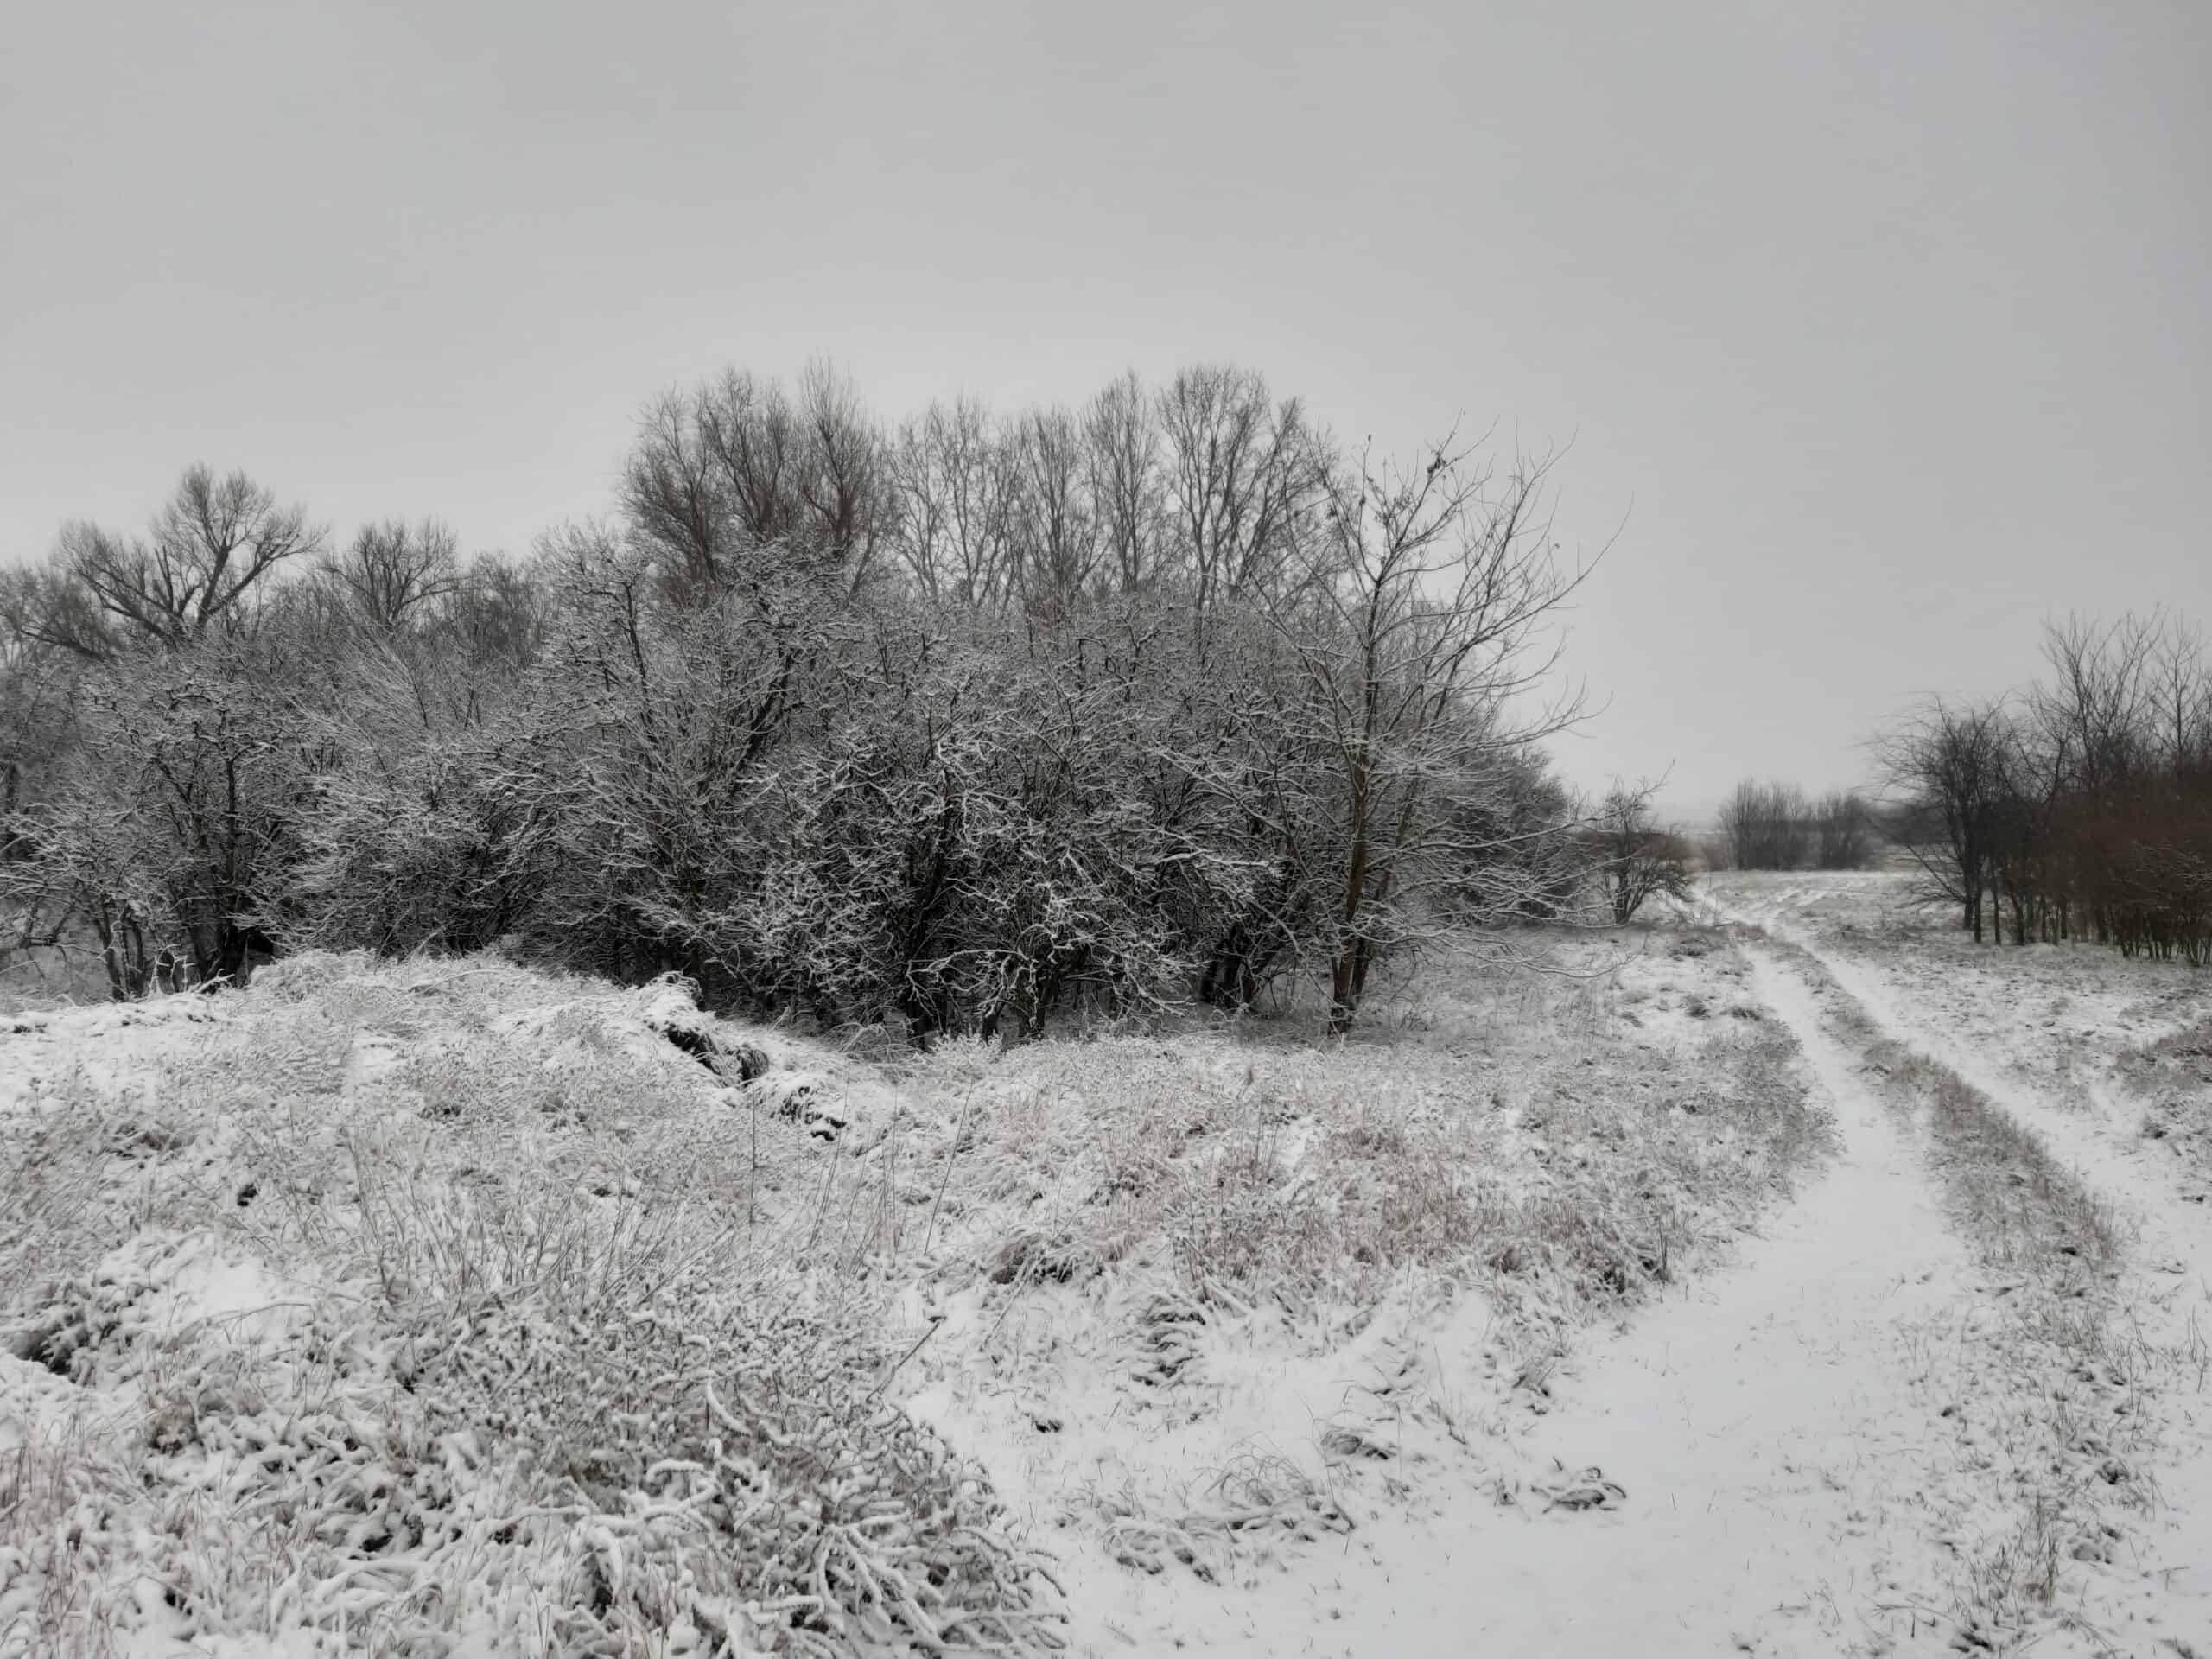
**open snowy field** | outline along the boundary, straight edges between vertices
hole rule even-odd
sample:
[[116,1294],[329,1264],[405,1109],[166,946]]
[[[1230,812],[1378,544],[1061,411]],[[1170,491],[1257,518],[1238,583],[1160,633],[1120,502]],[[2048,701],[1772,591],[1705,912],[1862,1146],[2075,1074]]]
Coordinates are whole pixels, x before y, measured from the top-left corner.
[[2212,1112],[2199,1042],[2212,980],[2086,948],[1974,951],[1910,909],[1899,877],[1719,878],[1677,921],[1552,946],[1535,974],[1494,960],[1527,939],[1478,941],[1396,990],[1351,1041],[1325,1046],[1295,1018],[874,1061],[701,1014],[677,983],[626,992],[501,963],[302,957],[264,970],[248,993],[13,1016],[0,1023],[0,1654],[1280,1653],[2212,1653],[2212,1213],[2190,1126]]

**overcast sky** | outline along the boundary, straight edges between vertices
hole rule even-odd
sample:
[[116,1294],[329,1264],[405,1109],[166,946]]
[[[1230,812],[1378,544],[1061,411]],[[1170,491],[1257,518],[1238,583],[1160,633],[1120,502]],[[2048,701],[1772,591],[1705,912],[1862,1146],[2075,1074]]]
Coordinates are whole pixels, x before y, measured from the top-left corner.
[[1569,552],[1619,540],[1573,618],[1568,660],[1608,706],[1561,757],[1577,779],[1672,769],[1675,805],[1697,810],[1751,772],[1836,785],[1863,770],[1858,740],[1914,691],[1994,690],[2028,671],[2044,615],[2169,605],[2211,622],[2212,8],[2197,0],[1984,5],[1646,4],[1223,5],[273,3],[18,8],[0,64],[0,559],[42,556],[67,518],[139,524],[189,461],[242,467],[342,529],[385,513],[442,513],[472,547],[520,550],[550,524],[602,507],[639,407],[653,391],[731,363],[781,374],[830,353],[888,416],[961,389],[1003,403],[1079,398],[1125,367],[1157,378],[1198,359],[1257,366],[1344,435],[1405,447],[1460,418],[1535,447],[1567,443],[1559,522]]

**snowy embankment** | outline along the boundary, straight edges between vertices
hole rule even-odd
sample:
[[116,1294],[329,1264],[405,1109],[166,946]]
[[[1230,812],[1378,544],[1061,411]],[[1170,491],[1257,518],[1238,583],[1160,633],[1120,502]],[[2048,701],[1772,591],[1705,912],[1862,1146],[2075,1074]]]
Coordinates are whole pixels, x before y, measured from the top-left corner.
[[1281,1027],[991,1050],[956,1043],[893,1071],[699,1014],[674,984],[628,993],[484,961],[390,964],[319,957],[279,964],[242,995],[14,1017],[0,1037],[0,1653],[823,1653],[1221,1644],[1281,1610],[1372,1631],[1372,1608],[1329,1604],[1347,1551],[1385,1565],[1404,1523],[1575,1532],[1658,1503],[1589,1452],[1556,1457],[1546,1432],[1598,1321],[1716,1265],[1827,1144],[1790,1039],[1750,995],[1743,956],[1704,931],[1592,943],[1548,976],[1451,963],[1378,1013],[1373,1034],[1325,1051]]

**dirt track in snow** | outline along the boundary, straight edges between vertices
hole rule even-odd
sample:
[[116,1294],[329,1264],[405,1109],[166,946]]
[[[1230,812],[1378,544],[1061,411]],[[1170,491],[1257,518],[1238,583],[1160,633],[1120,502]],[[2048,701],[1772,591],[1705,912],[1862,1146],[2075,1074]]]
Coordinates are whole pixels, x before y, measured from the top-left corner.
[[2211,1285],[2212,1239],[2110,1124],[2088,1125],[1998,1077],[1995,1066],[1914,1022],[1878,976],[1828,950],[1767,903],[1751,917],[1810,957],[1751,944],[1758,995],[1796,1038],[1837,1127],[1838,1152],[1728,1269],[1656,1306],[1573,1366],[1521,1449],[1570,1476],[1590,1468],[1627,1494],[1618,1508],[1564,1513],[1525,1490],[1497,1516],[1387,1514],[1302,1592],[1254,1608],[1238,1642],[1205,1641],[1207,1650],[1318,1655],[1511,1653],[1830,1655],[2018,1651],[2212,1656],[2212,1492],[2206,1480],[2212,1403],[2183,1363],[2162,1376],[2157,1497],[2111,1562],[2064,1560],[2056,1603],[2031,1624],[2010,1627],[1961,1615],[1992,1556],[2023,1529],[2026,1491],[2004,1402],[2044,1401],[2063,1379],[2019,1375],[2020,1344],[1991,1340],[2011,1314],[1944,1205],[1923,1126],[1869,1089],[1865,1057],[1832,1017],[1841,1007],[1980,1086],[2121,1217],[2133,1242],[2117,1294],[2164,1354],[2186,1357]]
[[1920,1500],[1937,1423],[1911,1386],[1916,1333],[1955,1313],[1962,1255],[1909,1141],[1853,1080],[1800,982],[1770,960],[1756,957],[1760,995],[1797,1033],[1837,1119],[1840,1147],[1833,1162],[1746,1251],[1745,1263],[1650,1310],[1560,1389],[1563,1406],[1529,1433],[1529,1451],[1573,1470],[1594,1465],[1628,1494],[1618,1510],[1571,1514],[1523,1498],[1512,1516],[1453,1535],[1448,1527],[1406,1528],[1376,1551],[1394,1564],[1388,1611],[1365,1613],[1357,1636],[1275,1649],[1271,1632],[1253,1650],[1360,1653],[1831,1654],[1882,1641],[1903,1606],[1904,1639],[1886,1651],[1912,1651],[1916,1624],[1927,1651],[1942,1651],[1941,1623],[1907,1605],[1931,1590],[1928,1510]]
[[2141,1110],[2123,1099],[2103,1053],[2087,1056],[2085,1086],[2044,1085],[2013,1058],[2019,1046],[2008,1014],[2024,1018],[2025,1009],[1995,1009],[1968,1023],[1933,994],[1932,969],[1904,950],[1869,955],[1835,949],[1796,913],[1829,896],[1815,883],[1771,889],[1751,918],[1816,960],[1837,988],[1889,1037],[1953,1070],[2034,1137],[2110,1212],[2126,1245],[2118,1296],[2127,1327],[2159,1374],[2152,1400],[2159,1447],[2149,1522],[2102,1584],[2094,1624],[2069,1635],[2082,1651],[2212,1656],[2212,1208],[2191,1200],[2173,1169],[2149,1154],[2139,1130]]

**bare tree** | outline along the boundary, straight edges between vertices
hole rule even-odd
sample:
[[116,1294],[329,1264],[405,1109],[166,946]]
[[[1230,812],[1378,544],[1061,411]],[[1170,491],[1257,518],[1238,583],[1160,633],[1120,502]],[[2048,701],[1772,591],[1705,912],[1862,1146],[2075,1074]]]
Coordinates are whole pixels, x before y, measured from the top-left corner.
[[1312,427],[1296,398],[1273,403],[1265,379],[1253,372],[1222,366],[1185,369],[1158,397],[1158,417],[1167,447],[1167,498],[1178,550],[1195,585],[1195,613],[1202,618],[1213,605],[1269,583],[1310,529],[1329,494],[1331,461],[1327,443]]
[[92,667],[86,657],[40,638],[36,623],[49,617],[56,585],[82,598],[82,590],[50,569],[0,573],[0,862],[31,857],[36,847],[22,814],[49,796],[61,766],[75,742],[80,695]]
[[435,518],[425,518],[411,525],[396,518],[363,526],[346,549],[331,558],[327,567],[359,617],[374,632],[392,633],[427,607],[458,591],[461,582],[457,538],[450,528]]
[[0,573],[0,626],[12,646],[59,651],[86,663],[105,661],[119,644],[118,632],[92,589],[77,575],[66,550],[59,550],[45,563]]
[[1471,861],[1451,857],[1455,804],[1493,789],[1506,760],[1580,717],[1573,699],[1526,714],[1520,700],[1556,665],[1543,626],[1589,574],[1558,566],[1543,506],[1548,461],[1525,459],[1502,477],[1447,442],[1410,468],[1364,465],[1332,487],[1325,543],[1313,550],[1306,576],[1267,601],[1268,617],[1295,652],[1312,686],[1337,814],[1338,892],[1331,972],[1331,1030],[1351,1027],[1376,961],[1392,949],[1416,942],[1408,902],[1463,874]]
[[1103,554],[1121,593],[1134,594],[1147,588],[1160,575],[1165,506],[1160,463],[1160,435],[1153,404],[1133,371],[1103,388],[1085,408],[1083,417],[1088,493]]
[[513,675],[534,664],[544,642],[551,601],[537,567],[498,554],[480,554],[471,560],[458,586],[437,607],[437,626],[456,641],[457,647],[471,662],[480,664],[497,664]]
[[798,534],[800,506],[798,480],[804,466],[802,451],[806,440],[803,419],[780,384],[732,370],[697,395],[695,417],[703,447],[718,469],[726,511],[748,545],[786,543]]
[[1802,790],[1790,784],[1745,780],[1721,808],[1719,822],[1722,833],[1730,844],[1730,859],[1735,868],[1746,870],[1788,870],[1803,867],[1810,849],[1811,810]]
[[303,508],[281,506],[273,494],[238,471],[218,480],[207,467],[189,467],[143,539],[126,540],[87,522],[65,528],[61,543],[68,569],[92,594],[116,632],[174,647],[203,637],[216,622],[233,619],[247,599],[285,562],[320,550],[325,532],[308,523]]
[[901,442],[902,477],[922,484],[929,494],[923,521],[931,533],[925,542],[911,531],[901,550],[910,566],[919,568],[925,589],[973,617],[1005,612],[1021,588],[1020,545],[1014,532],[1018,474],[1009,447],[988,410],[979,400],[963,397],[949,405],[934,403]]
[[[2045,931],[2064,936],[2076,926],[2128,953],[2212,957],[2212,891],[2204,876],[2212,861],[2212,687],[2197,635],[2179,620],[2155,613],[2095,626],[2075,618],[2047,628],[2044,654],[2053,676],[2027,697],[2044,767],[2040,807],[2023,830],[2032,836],[2032,858],[2019,861],[2039,879],[2031,901]],[[2024,942],[2029,906],[2009,893],[2014,906],[2015,938]]]
[[809,518],[808,537],[816,562],[836,568],[848,593],[858,591],[873,578],[886,512],[881,466],[882,436],[849,376],[824,359],[809,363],[799,380],[798,409],[805,437],[795,487]]
[[716,402],[719,389],[702,387],[688,395],[669,392],[656,401],[641,418],[639,436],[626,462],[622,486],[622,506],[637,533],[671,563],[672,576],[681,588],[705,594],[715,591],[738,550],[735,508],[724,454],[710,441],[709,429],[721,416]]
[[1071,411],[1055,409],[1032,411],[1018,423],[1009,449],[1016,477],[1012,513],[1027,602],[1066,614],[1089,593],[1096,572],[1101,539],[1087,487],[1084,430]]
[[270,941],[258,918],[263,905],[282,901],[298,821],[311,798],[297,689],[304,678],[297,652],[284,639],[226,633],[165,652],[142,653],[99,674],[86,691],[79,741],[53,797],[21,816],[36,856],[0,876],[0,893],[54,925],[79,922],[95,935],[118,998],[145,995],[165,950],[188,966],[191,983],[238,983]]
[[2158,738],[2164,766],[2176,772],[2212,772],[2212,658],[2208,658],[2203,636],[2196,628],[2177,620],[2171,623],[2156,645],[2150,667],[2148,696],[2154,709]]
[[1850,790],[1830,791],[1810,806],[1810,852],[1814,867],[1824,870],[1853,870],[1866,868],[1875,860],[1878,834],[1872,810],[1858,792]]
[[2101,626],[2076,618],[2046,627],[2044,653],[2054,677],[2034,689],[2028,699],[2028,709],[2050,734],[2072,787],[2096,796],[2117,787],[2141,770],[2148,757],[2144,752],[2157,705],[2152,666],[2158,645],[2160,620],[2131,616]]
[[1883,752],[1910,817],[1922,826],[1909,843],[1975,939],[2024,944],[2086,937],[2117,945],[2124,954],[2212,962],[2212,683],[2197,636],[2178,620],[2156,614],[2097,624],[2075,618],[2046,627],[2044,655],[2050,672],[2022,696],[1961,708],[1931,702],[1886,735]]
[[270,581],[315,534],[246,487],[201,478],[143,544],[85,531],[44,570],[0,582],[0,813],[9,820],[0,880],[45,930],[96,939],[122,996],[156,985],[164,953],[202,981],[236,980],[270,938],[378,950],[473,949],[512,932],[543,959],[628,978],[682,969],[720,1007],[1033,1037],[1063,1008],[1155,1014],[1192,995],[1227,1009],[1325,969],[1334,1030],[1352,1025],[1378,962],[1419,951],[1459,922],[1554,918],[1577,897],[1572,810],[1537,741],[1575,716],[1573,697],[1539,706],[1553,612],[1575,588],[1543,522],[1544,461],[1489,468],[1447,446],[1405,468],[1344,467],[1299,405],[1241,371],[1195,369],[1158,393],[1125,376],[1083,408],[1003,418],[972,397],[932,405],[884,441],[847,381],[819,366],[787,388],[733,372],[653,406],[626,462],[618,518],[546,537],[531,563],[459,557],[438,524],[372,524],[304,582]]
[[704,603],[721,585],[739,578],[753,549],[783,548],[818,576],[831,577],[849,594],[871,578],[887,518],[881,438],[847,377],[819,360],[801,375],[796,398],[779,384],[733,370],[688,393],[668,393],[647,410],[623,477],[622,506],[633,531],[662,558],[677,588]]
[[1602,885],[1610,914],[1618,925],[1630,924],[1650,898],[1661,895],[1686,899],[1691,892],[1690,849],[1681,837],[1657,823],[1653,804],[1660,784],[1646,779],[1630,785],[1617,779],[1594,812],[1582,836],[1589,860]]
[[2012,787],[2012,715],[2005,701],[1956,705],[1931,699],[1891,728],[1878,741],[1878,750],[1891,787],[1921,807],[1929,839],[1908,842],[1907,849],[1939,896],[1959,907],[1962,924],[1980,944],[1985,936],[1985,900],[2001,817]]

